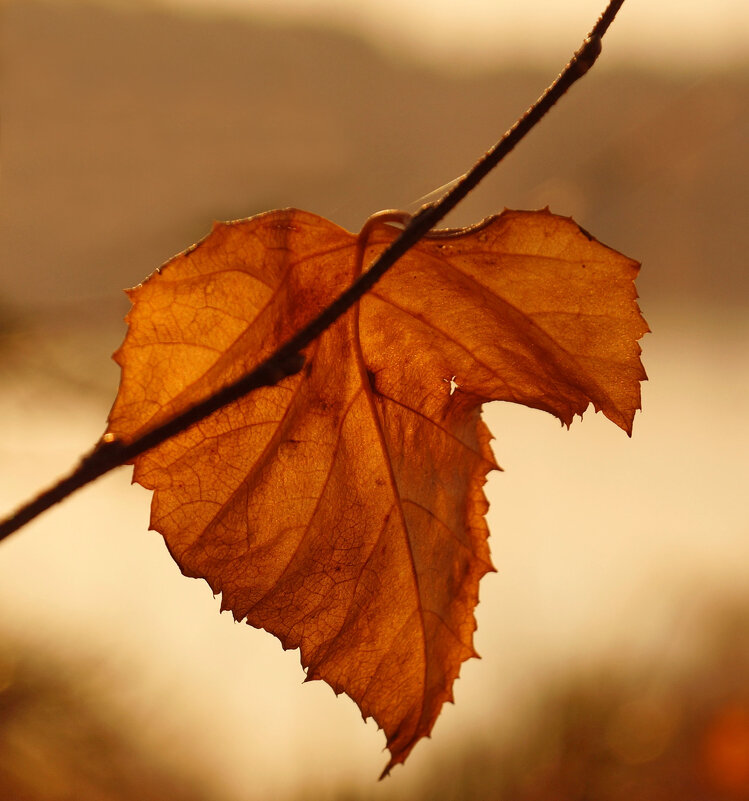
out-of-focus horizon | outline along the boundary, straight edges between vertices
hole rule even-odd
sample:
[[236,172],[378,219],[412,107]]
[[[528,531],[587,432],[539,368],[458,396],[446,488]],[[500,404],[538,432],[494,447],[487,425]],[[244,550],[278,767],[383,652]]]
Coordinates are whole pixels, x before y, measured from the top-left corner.
[[[533,795],[506,783],[512,769],[564,770],[564,723],[592,721],[589,736],[607,751],[593,766],[657,772],[669,753],[681,765],[708,736],[714,700],[729,722],[715,736],[735,758],[730,788],[709,797],[735,801],[749,785],[735,748],[749,732],[746,676],[723,682],[731,665],[746,665],[749,541],[746,398],[749,394],[749,227],[749,74],[745,3],[646,3],[628,0],[606,38],[601,62],[449,220],[460,226],[507,207],[542,208],[573,217],[597,238],[644,263],[638,286],[652,333],[642,341],[649,379],[631,441],[591,411],[568,432],[547,415],[497,403],[486,411],[501,466],[487,486],[492,555],[499,571],[482,581],[476,644],[484,659],[468,661],[433,734],[386,783],[374,784],[384,763],[382,735],[347,701],[317,682],[303,686],[297,653],[283,653],[272,638],[221,616],[206,584],[182,578],[158,535],[147,530],[149,493],[130,485],[129,469],[116,470],[0,546],[0,781],[35,801],[78,781],[76,798],[403,798],[579,801],[583,790]],[[122,340],[127,302],[122,291],[209,231],[213,219],[232,219],[287,205],[309,209],[355,231],[374,210],[397,206],[415,211],[422,196],[462,173],[536,97],[578,45],[604,3],[528,3],[537,19],[512,29],[517,2],[495,2],[500,22],[488,22],[489,3],[460,5],[479,37],[450,22],[452,46],[469,39],[477,57],[457,64],[429,44],[383,43],[382,32],[409,25],[420,7],[400,4],[275,5],[278,16],[247,2],[245,15],[158,1],[7,0],[2,9],[2,165],[0,203],[0,510],[7,510],[69,469],[100,435],[119,380],[110,355]],[[505,756],[539,698],[564,696],[558,682],[612,664],[625,675],[603,723],[581,699],[560,708],[546,731],[510,769]],[[139,787],[124,779],[149,758],[171,767],[181,778],[166,792],[159,770]],[[489,59],[479,39],[495,25],[518,32],[498,60]],[[635,786],[587,797],[676,800]],[[665,39],[663,17],[677,5],[692,27]],[[606,668],[602,678],[584,680],[594,695],[617,677]],[[713,666],[696,684],[682,679],[700,661]],[[711,629],[734,614],[736,620],[715,647]],[[708,675],[733,694],[716,702]],[[436,31],[441,14],[436,6],[423,28]],[[659,736],[642,743],[631,732],[643,729]],[[660,48],[668,60],[647,61]],[[722,669],[709,660],[726,652]]]
[[[228,15],[295,25],[322,25],[359,36],[396,57],[419,61],[440,69],[493,69],[510,64],[560,65],[559,59],[568,56],[569,46],[581,39],[604,8],[603,0],[530,0],[518,4],[491,0],[433,0],[427,4],[413,0],[267,0],[101,0],[119,7],[161,8],[210,16]],[[629,0],[616,22],[616,34],[608,41],[604,69],[625,65],[649,69],[730,69],[749,65],[749,6],[742,0],[716,0],[710,3],[661,0],[656,3]]]

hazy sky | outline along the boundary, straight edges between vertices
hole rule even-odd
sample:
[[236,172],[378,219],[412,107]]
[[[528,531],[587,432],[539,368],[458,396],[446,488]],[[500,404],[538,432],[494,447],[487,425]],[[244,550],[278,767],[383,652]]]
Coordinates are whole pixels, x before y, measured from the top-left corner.
[[[322,22],[355,29],[380,44],[413,56],[446,61],[450,57],[478,65],[524,56],[535,61],[542,55],[555,63],[573,49],[603,9],[606,0],[430,0],[264,0],[150,0],[150,2],[175,8],[224,9],[279,19]],[[749,2],[745,0],[627,0],[607,38],[607,62],[633,61],[680,66],[700,64],[720,67],[749,62]]]

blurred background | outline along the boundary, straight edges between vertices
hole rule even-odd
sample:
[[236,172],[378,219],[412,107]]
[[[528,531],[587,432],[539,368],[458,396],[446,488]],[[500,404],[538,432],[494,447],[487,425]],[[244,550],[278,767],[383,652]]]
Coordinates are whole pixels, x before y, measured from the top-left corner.
[[[90,486],[0,546],[0,797],[20,801],[43,799],[422,799],[732,801],[749,798],[749,420],[749,264],[749,8],[744,0],[628,1],[605,39],[601,62],[448,221],[460,226],[507,208],[539,208],[571,216],[603,242],[643,262],[638,291],[653,333],[642,341],[648,381],[632,440],[595,414],[565,430],[541,413],[497,403],[485,410],[502,472],[487,484],[492,551],[499,572],[482,580],[476,645],[483,658],[467,663],[434,732],[386,782],[375,781],[386,761],[383,735],[320,682],[304,685],[296,652],[284,653],[273,638],[221,615],[206,583],[182,578],[157,533],[147,531],[149,497],[123,468]],[[0,509],[4,513],[70,468],[101,434],[119,379],[110,355],[124,337],[125,288],[208,232],[212,223],[286,205],[309,209],[354,231],[379,208],[417,209],[424,196],[467,170],[557,74],[602,10],[602,0],[359,1],[313,0],[121,0],[117,2],[6,0],[1,8],[0,325]]]

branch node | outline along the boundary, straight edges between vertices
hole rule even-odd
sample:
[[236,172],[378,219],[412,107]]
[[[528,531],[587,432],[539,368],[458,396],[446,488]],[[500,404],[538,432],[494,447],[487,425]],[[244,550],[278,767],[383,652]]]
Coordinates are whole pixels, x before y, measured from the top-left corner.
[[103,467],[111,470],[111,467],[122,463],[121,455],[125,448],[125,443],[109,432],[103,436],[97,443],[93,450],[87,454],[81,459],[80,468],[87,471],[90,470],[96,472]]
[[577,78],[584,76],[594,64],[602,51],[602,41],[600,36],[594,35],[585,39],[583,44],[573,57],[570,65]]

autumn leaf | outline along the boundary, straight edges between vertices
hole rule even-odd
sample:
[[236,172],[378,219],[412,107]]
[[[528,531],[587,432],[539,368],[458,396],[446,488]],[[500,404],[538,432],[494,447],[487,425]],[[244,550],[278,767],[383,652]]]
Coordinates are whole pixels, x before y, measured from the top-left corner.
[[[506,211],[471,228],[429,235],[412,248],[362,300],[307,348],[305,369],[275,385],[254,392],[135,459],[134,480],[154,491],[151,520],[185,575],[204,578],[236,617],[276,635],[285,648],[299,648],[308,679],[323,679],[338,693],[345,692],[384,729],[391,758],[384,772],[405,759],[417,741],[429,734],[464,661],[472,656],[479,579],[492,568],[487,543],[485,477],[496,466],[480,411],[486,400],[514,401],[555,414],[565,425],[591,404],[629,433],[640,402],[639,382],[645,378],[636,341],[648,330],[635,302],[636,263],[597,242],[572,221],[547,212]],[[122,368],[121,386],[109,419],[108,433],[127,442],[250,371],[322,310],[357,276],[357,237],[313,214],[290,208],[215,227],[204,241],[173,259],[129,294],[133,304],[126,341],[115,356]],[[368,229],[363,264],[369,264],[399,233],[392,225],[377,222]]]

